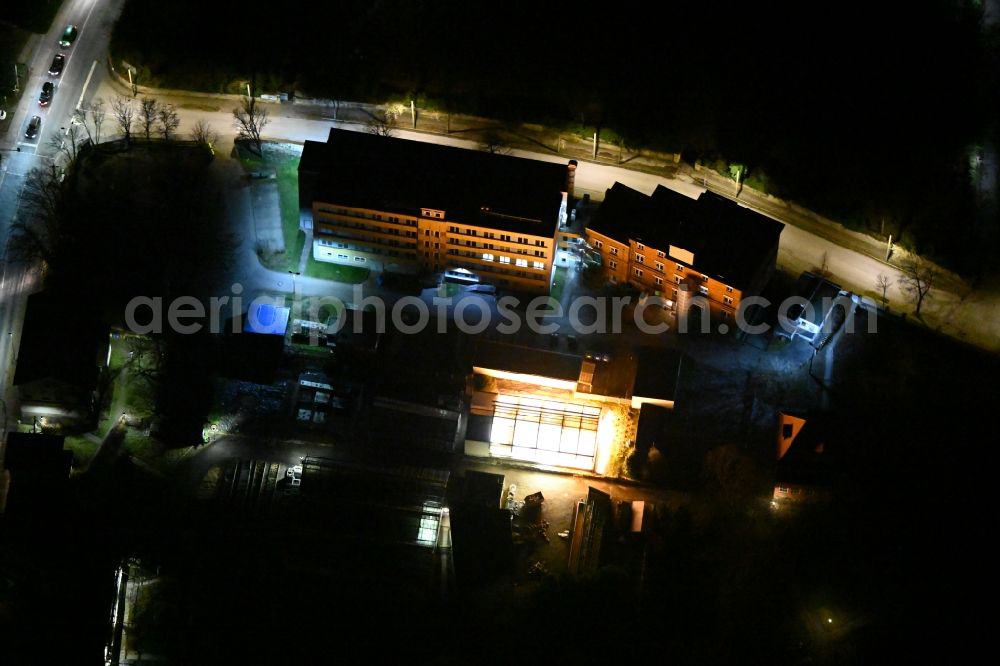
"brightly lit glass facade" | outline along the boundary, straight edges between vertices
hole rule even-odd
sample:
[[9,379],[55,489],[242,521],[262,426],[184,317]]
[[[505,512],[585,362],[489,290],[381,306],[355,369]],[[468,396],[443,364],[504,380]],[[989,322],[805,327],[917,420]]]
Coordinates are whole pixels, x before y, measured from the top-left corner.
[[593,470],[597,446],[597,433],[601,410],[598,406],[566,402],[543,398],[500,394],[496,399],[490,437],[490,451],[492,455],[546,464]]

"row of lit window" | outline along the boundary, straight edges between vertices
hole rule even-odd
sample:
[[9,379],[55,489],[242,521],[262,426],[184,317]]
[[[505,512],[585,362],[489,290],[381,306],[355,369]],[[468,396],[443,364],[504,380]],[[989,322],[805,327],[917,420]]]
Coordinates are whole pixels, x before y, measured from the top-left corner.
[[[500,234],[498,235],[494,232],[483,232],[482,237],[489,239],[497,239],[506,242],[515,242],[519,244],[529,244],[529,238],[519,236],[515,238],[508,234]],[[450,226],[448,230],[451,233],[463,233],[470,236],[478,236],[476,229],[467,228],[463,230],[456,226]],[[544,247],[546,243],[544,240],[535,239],[533,243],[535,246]]]
[[[502,264],[511,264],[511,257],[501,255],[498,257],[490,253],[482,253],[481,258],[486,261],[498,261]],[[519,267],[526,267],[529,265],[527,259],[515,258],[515,265]],[[533,261],[530,267],[537,269],[545,269],[545,262]]]

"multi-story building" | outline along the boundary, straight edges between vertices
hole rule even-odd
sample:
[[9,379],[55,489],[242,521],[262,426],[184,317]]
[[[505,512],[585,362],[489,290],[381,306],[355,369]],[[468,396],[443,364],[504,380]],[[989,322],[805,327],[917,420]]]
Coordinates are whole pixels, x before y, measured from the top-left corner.
[[660,186],[649,196],[616,182],[608,191],[586,231],[587,243],[600,253],[603,269],[611,282],[631,283],[642,290],[665,298],[671,307],[684,298],[681,292],[704,297],[712,316],[721,319],[734,318],[742,299],[759,293],[771,276],[776,262],[779,237],[784,225],[711,192],[706,192],[694,199]]
[[436,271],[461,267],[479,274],[484,281],[516,291],[548,293],[553,277],[557,229],[565,220],[576,164],[563,165],[332,128],[327,143],[306,141],[299,167],[301,227],[313,233],[313,255],[316,260],[399,272]]

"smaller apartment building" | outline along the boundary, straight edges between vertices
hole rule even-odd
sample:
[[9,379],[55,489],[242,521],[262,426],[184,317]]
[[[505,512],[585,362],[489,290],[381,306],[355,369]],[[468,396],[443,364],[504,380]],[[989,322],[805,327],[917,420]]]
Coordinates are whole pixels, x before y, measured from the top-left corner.
[[552,283],[558,228],[566,220],[568,199],[572,194],[572,165],[561,165],[332,128],[327,143],[306,141],[299,169],[302,228],[314,231],[313,254],[316,260],[398,272],[436,272],[458,267],[478,273],[483,281],[517,291],[547,294]]
[[587,243],[600,254],[603,269],[610,282],[630,283],[646,292],[663,297],[674,307],[682,290],[704,297],[714,318],[725,319],[734,317],[742,298],[759,293],[770,278],[776,262],[779,237],[784,225],[708,191],[694,199],[660,186],[649,196],[616,182],[609,190],[586,231]]

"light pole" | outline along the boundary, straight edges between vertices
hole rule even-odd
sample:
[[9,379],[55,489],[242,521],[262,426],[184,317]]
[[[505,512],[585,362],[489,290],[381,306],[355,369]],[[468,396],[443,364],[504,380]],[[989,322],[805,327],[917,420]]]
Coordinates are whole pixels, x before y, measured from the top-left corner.
[[295,277],[301,275],[301,272],[297,271],[288,270],[288,273],[292,275],[293,295],[293,301],[295,297]]

